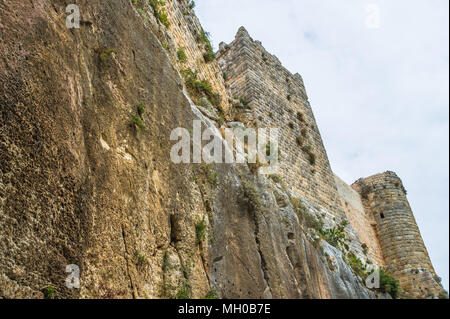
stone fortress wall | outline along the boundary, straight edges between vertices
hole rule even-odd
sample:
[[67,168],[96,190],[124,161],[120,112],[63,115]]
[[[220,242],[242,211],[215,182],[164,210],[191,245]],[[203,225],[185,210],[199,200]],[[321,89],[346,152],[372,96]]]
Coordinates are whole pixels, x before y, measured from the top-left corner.
[[[333,174],[326,151],[307,96],[302,78],[299,74],[292,75],[288,70],[284,68],[276,57],[267,52],[259,41],[254,41],[242,26],[231,44],[221,43],[218,54],[218,64],[222,71],[226,86],[233,98],[247,101],[252,113],[253,125],[260,127],[278,127],[280,131],[280,166],[277,173],[292,190],[317,208],[321,208],[327,221],[346,218],[351,225],[346,230],[352,240],[351,249],[360,257],[366,254],[375,265],[387,268],[400,282],[402,287],[413,297],[438,296],[443,290],[437,278],[405,194],[401,180],[393,173],[389,172],[362,179],[350,186]],[[361,253],[361,246],[367,246],[367,253]]]
[[442,289],[428,254],[410,206],[406,196],[406,191],[399,177],[393,172],[387,172],[375,175],[357,181],[352,186],[361,196],[365,210],[375,220],[376,230],[387,268],[400,282],[401,286],[405,288],[413,297],[426,296],[437,296]]
[[379,241],[376,226],[376,222],[372,214],[368,213],[364,207],[359,193],[343,181],[337,176],[335,176],[336,185],[340,196],[341,203],[344,208],[346,216],[353,228],[356,232],[361,243],[367,245],[368,253],[374,263],[379,266],[385,266],[385,261],[384,261],[382,248]]
[[276,127],[280,129],[279,147],[281,152],[278,174],[293,191],[308,199],[318,206],[334,211],[336,215],[344,215],[327,154],[310,105],[305,90],[301,76],[297,74],[293,75],[283,67],[278,59],[266,51],[260,42],[252,39],[244,28],[240,28],[235,39],[229,46],[221,45],[218,55],[218,61],[232,95],[236,99],[243,99],[247,101],[249,107],[253,110],[256,126],[265,128]]

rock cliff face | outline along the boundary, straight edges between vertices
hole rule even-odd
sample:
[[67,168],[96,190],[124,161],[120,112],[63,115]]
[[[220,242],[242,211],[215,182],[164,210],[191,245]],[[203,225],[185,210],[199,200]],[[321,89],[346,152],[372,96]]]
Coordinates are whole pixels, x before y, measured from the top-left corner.
[[[369,222],[360,222],[352,212],[365,212],[372,203],[359,199],[358,209],[347,209],[344,194],[359,194],[347,185],[336,184],[300,78],[282,70],[288,79],[292,101],[282,101],[294,113],[297,101],[301,102],[308,131],[317,150],[317,166],[312,165],[310,149],[291,154],[281,153],[291,161],[278,173],[285,181],[268,178],[245,164],[175,164],[170,160],[172,130],[178,127],[192,129],[193,120],[200,120],[203,128],[212,127],[225,148],[232,149],[222,137],[222,130],[230,121],[239,120],[248,126],[257,127],[270,122],[270,116],[246,90],[236,100],[235,91],[249,82],[237,71],[224,80],[223,73],[236,67],[221,50],[217,61],[212,61],[206,35],[187,2],[171,0],[163,7],[155,1],[101,0],[77,1],[81,11],[80,29],[66,28],[66,7],[71,1],[5,1],[0,2],[0,285],[0,296],[6,298],[196,298],[215,296],[221,298],[386,298],[388,294],[367,288],[352,260],[370,261],[381,267],[390,262],[383,249],[389,246],[385,239],[380,244],[373,228],[367,253],[360,236]],[[66,265],[77,265],[80,270],[80,288],[67,288]],[[207,91],[192,91],[188,76],[196,73],[196,81],[209,84]],[[334,241],[325,230],[338,229],[347,239]],[[295,165],[298,156],[303,175],[287,167]],[[240,97],[249,99],[250,109],[244,110]],[[372,201],[384,201],[382,193],[368,198]],[[433,274],[431,262],[419,264]],[[277,113],[280,119],[286,116],[284,106]],[[292,145],[295,135],[290,135],[286,145]],[[441,288],[438,284],[432,292],[436,295]],[[408,280],[407,288],[416,289]],[[414,297],[427,297],[418,292]],[[263,77],[268,70],[260,70]]]

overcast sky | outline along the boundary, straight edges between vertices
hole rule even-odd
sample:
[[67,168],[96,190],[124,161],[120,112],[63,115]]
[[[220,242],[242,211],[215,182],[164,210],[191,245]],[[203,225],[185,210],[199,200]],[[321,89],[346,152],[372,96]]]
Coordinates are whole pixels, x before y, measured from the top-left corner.
[[403,181],[418,224],[433,263],[447,290],[449,285],[449,103],[448,0],[276,0],[197,0],[195,10],[205,29],[211,33],[215,48],[222,41],[230,43],[241,25],[246,27],[253,39],[262,41],[264,47],[278,58],[292,73],[301,73],[334,172],[350,184],[359,178],[390,170],[395,171]]

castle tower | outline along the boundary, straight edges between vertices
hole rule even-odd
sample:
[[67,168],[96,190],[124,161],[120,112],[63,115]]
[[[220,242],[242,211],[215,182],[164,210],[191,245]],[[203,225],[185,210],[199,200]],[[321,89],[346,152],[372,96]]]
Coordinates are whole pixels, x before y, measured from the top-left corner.
[[339,198],[334,178],[318,127],[315,120],[305,89],[302,78],[299,74],[292,74],[282,66],[278,58],[267,52],[259,41],[254,41],[242,26],[237,33],[234,41],[228,45],[221,43],[217,58],[220,67],[226,80],[226,85],[234,98],[247,101],[253,115],[254,125],[265,128],[275,127],[280,129],[280,136],[279,145],[281,153],[279,170],[277,174],[281,176],[285,182],[291,186],[293,191],[307,199],[315,205],[331,210],[335,216],[344,215]]
[[437,298],[443,291],[431,262],[408,201],[406,195],[406,191],[399,177],[394,172],[386,172],[358,180],[351,186],[360,193],[365,208],[374,218],[376,222],[376,230],[381,247],[387,270],[400,282],[401,287],[405,289],[412,298],[427,298],[433,296]]

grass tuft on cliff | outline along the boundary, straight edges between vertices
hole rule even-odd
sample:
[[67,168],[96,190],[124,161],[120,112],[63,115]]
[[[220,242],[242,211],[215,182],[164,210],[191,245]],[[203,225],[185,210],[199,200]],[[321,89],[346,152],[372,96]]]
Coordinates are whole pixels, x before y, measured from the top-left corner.
[[221,98],[220,94],[213,92],[212,88],[209,82],[205,80],[198,80],[198,72],[194,72],[194,71],[190,69],[186,69],[181,72],[185,80],[186,87],[191,98],[197,105],[202,97],[206,97],[212,105],[213,105],[220,111],[218,112],[224,113],[220,106]]
[[385,293],[389,293],[395,300],[398,296],[398,295],[400,287],[399,281],[397,280],[383,269],[384,268],[380,268],[380,290]]
[[170,264],[168,252],[166,250],[163,257],[162,269],[164,273],[172,269],[173,268],[171,264]]
[[190,289],[190,285],[188,282],[184,282],[178,290],[176,295],[176,299],[190,299],[190,292],[189,294]]
[[352,253],[348,253],[345,259],[344,259],[351,268],[356,275],[365,280],[368,275],[367,270],[366,272],[366,267],[361,260]]
[[183,48],[179,48],[177,52],[177,56],[178,60],[182,63],[186,63],[187,61],[187,56],[185,52],[185,49]]
[[262,206],[261,195],[259,191],[253,183],[249,181],[243,181],[240,187],[240,199],[248,205],[249,209],[253,212],[261,211]]
[[167,28],[168,28],[170,27],[170,23],[168,19],[168,14],[167,16],[166,9],[162,7],[165,6],[165,1],[159,0],[148,0],[149,5],[151,6],[157,19]]
[[309,145],[305,145],[307,146],[303,146],[302,149],[308,156],[308,160],[311,165],[314,166],[316,163],[316,156],[313,152],[312,147]]
[[217,295],[217,293],[215,289],[213,289],[215,288],[211,289],[208,293],[203,299],[219,299]]
[[133,116],[131,120],[131,124],[139,128],[140,129],[144,129],[145,127],[145,125],[143,121],[143,114],[145,113],[145,109],[143,105],[144,104],[138,104],[136,108],[136,115]]
[[206,229],[207,225],[206,224],[205,219],[201,219],[203,220],[197,222],[195,226],[195,230],[196,238],[197,243],[201,243],[205,240],[206,236]]
[[346,233],[342,231],[337,228],[330,228],[332,229],[328,229],[321,231],[321,234],[324,240],[325,240],[330,244],[335,247],[342,250],[346,240]]
[[44,298],[47,299],[53,299],[55,298],[56,288],[52,286],[49,286],[42,289],[42,293],[44,294]]
[[138,269],[140,269],[144,268],[147,263],[147,259],[143,254],[138,251],[135,251],[134,257],[135,259],[135,263]]
[[205,60],[206,63],[211,62],[215,60],[216,56],[213,49],[210,39],[210,34],[202,29],[201,29],[199,33],[197,33],[197,40],[198,42],[203,44],[205,48],[206,51],[203,56]]
[[279,175],[275,174],[270,174],[268,177],[274,182],[278,184],[282,182],[282,178]]

